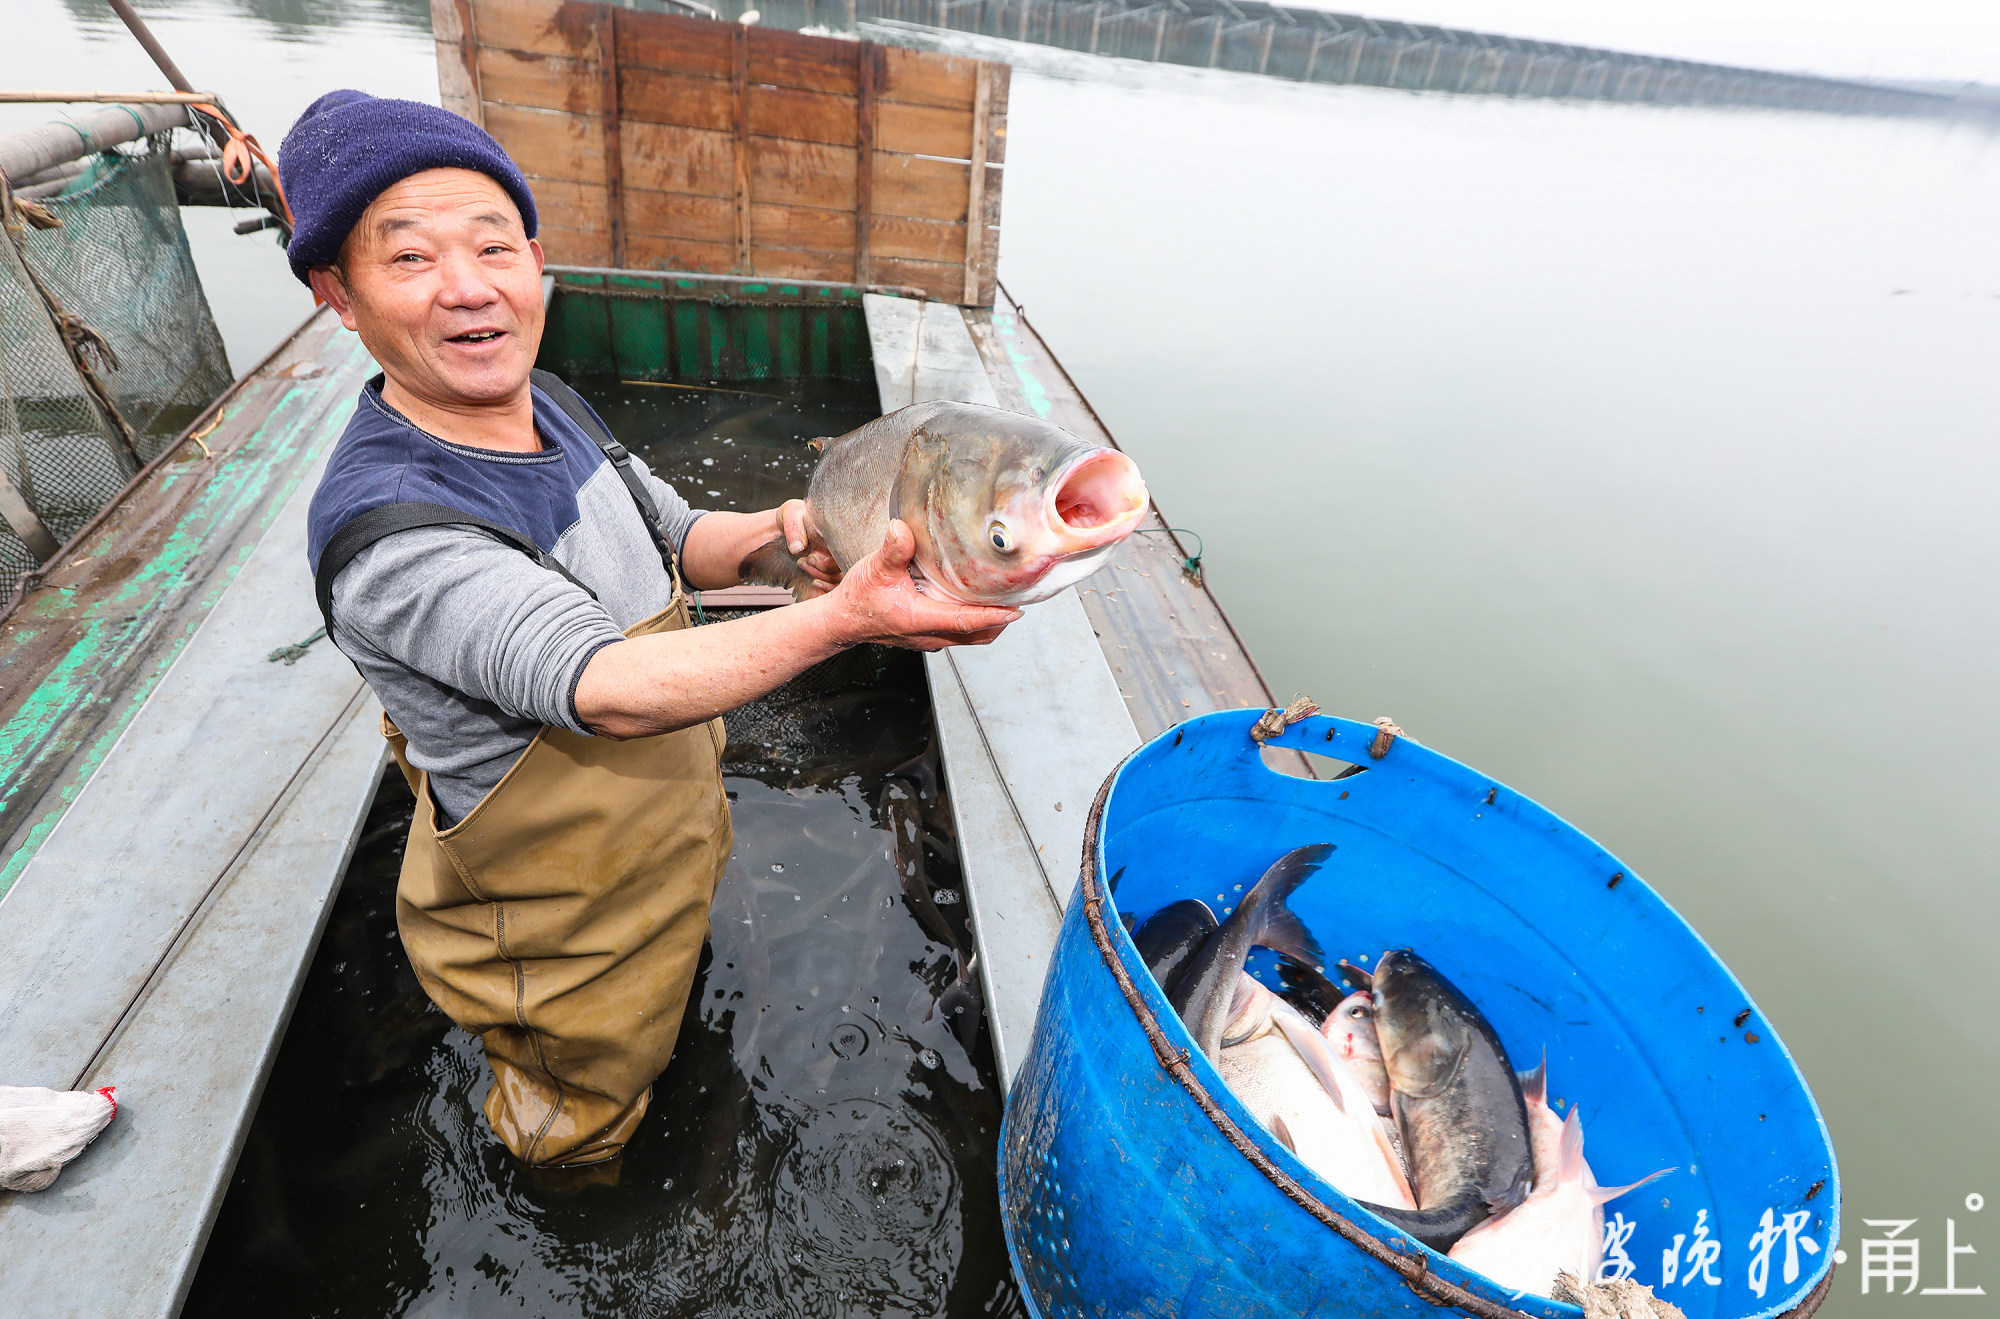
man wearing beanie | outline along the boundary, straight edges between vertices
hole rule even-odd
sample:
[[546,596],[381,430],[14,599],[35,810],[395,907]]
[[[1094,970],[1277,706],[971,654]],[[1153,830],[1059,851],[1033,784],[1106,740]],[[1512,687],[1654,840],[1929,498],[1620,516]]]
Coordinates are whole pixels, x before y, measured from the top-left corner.
[[336,90],[311,105],[283,141],[279,169],[296,221],[288,255],[293,269],[358,334],[383,372],[365,386],[312,502],[308,553],[332,639],[360,670],[384,706],[384,732],[418,801],[398,890],[398,930],[424,989],[457,1024],[481,1036],[494,1077],[484,1112],[512,1153],[532,1166],[579,1166],[616,1158],[645,1112],[651,1083],[668,1062],[707,931],[707,910],[732,842],[719,768],[721,715],[845,648],[868,641],[926,649],[990,641],[1018,612],[940,602],[913,589],[909,529],[893,522],[881,550],[840,577],[822,556],[814,570],[826,587],[809,601],[736,621],[689,629],[684,590],[734,585],[745,556],[782,534],[796,553],[808,539],[801,503],[754,514],[697,511],[619,446],[590,407],[553,376],[530,377],[544,323],[536,207],[525,178],[495,140],[466,120],[433,106]]

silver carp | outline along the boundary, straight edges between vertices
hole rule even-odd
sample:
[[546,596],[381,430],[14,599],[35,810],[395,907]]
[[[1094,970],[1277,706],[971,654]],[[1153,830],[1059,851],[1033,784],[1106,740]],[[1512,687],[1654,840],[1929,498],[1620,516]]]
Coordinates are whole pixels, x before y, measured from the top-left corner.
[[[966,603],[1014,607],[1044,600],[1103,566],[1116,545],[1139,526],[1149,498],[1135,463],[1117,450],[1086,443],[1051,423],[1013,411],[942,400],[905,407],[828,441],[805,498],[818,549],[825,548],[843,572],[880,547],[891,518],[908,524],[916,541],[913,569],[924,592]],[[807,591],[814,585],[780,537],[747,556],[739,570],[743,580]]]
[[1135,946],[1144,962],[1163,992],[1171,996],[1177,987],[1181,972],[1220,926],[1208,905],[1197,899],[1182,899],[1168,905],[1152,915],[1133,934]]
[[1222,1042],[1233,1011],[1245,961],[1254,946],[1270,947],[1308,966],[1322,965],[1324,958],[1317,940],[1286,904],[1292,892],[1313,875],[1334,850],[1334,844],[1322,843],[1294,849],[1271,866],[1185,966],[1168,998],[1205,1054],[1220,1066]]
[[1408,949],[1383,954],[1372,977],[1377,1032],[1419,1207],[1414,1214],[1383,1205],[1376,1213],[1432,1248],[1446,1253],[1466,1233],[1493,1214],[1511,1209],[1525,1200],[1535,1170],[1521,1085],[1495,1032],[1477,1008],[1435,968]]
[[1524,1203],[1471,1229],[1450,1249],[1449,1256],[1512,1291],[1554,1296],[1557,1276],[1564,1272],[1587,1283],[1594,1281],[1603,1255],[1603,1204],[1672,1171],[1665,1169],[1628,1186],[1601,1188],[1583,1155],[1584,1142],[1578,1106],[1572,1105],[1566,1118],[1558,1117],[1546,1101],[1546,1064],[1521,1077],[1535,1168],[1533,1188]]
[[1329,1047],[1351,1067],[1366,1090],[1375,1109],[1385,1115],[1391,1113],[1391,1090],[1375,1024],[1375,1010],[1371,991],[1357,991],[1344,999],[1328,1014],[1321,1028]]
[[1413,1210],[1417,1204],[1386,1127],[1351,1070],[1328,1049],[1323,1038],[1295,1008],[1249,976],[1239,973],[1235,1002],[1218,1068],[1236,1096],[1303,1161],[1345,1194],[1356,1199]]

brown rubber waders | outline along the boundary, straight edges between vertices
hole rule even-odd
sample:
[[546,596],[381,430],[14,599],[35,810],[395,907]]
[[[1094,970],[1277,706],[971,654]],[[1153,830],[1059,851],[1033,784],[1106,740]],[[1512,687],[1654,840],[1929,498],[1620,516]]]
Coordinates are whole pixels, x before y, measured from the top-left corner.
[[[384,732],[418,801],[398,887],[398,932],[425,991],[455,1023],[481,1037],[495,1079],[484,1113],[504,1144],[530,1167],[582,1166],[616,1157],[646,1111],[650,1087],[671,1056],[708,929],[709,908],[733,841],[719,763],[724,736],[720,719],[665,735],[616,742],[545,727],[495,788],[460,822],[439,832],[426,774],[410,766],[404,737],[385,716]],[[632,637],[687,627],[686,598],[677,593],[674,605],[626,631]]]

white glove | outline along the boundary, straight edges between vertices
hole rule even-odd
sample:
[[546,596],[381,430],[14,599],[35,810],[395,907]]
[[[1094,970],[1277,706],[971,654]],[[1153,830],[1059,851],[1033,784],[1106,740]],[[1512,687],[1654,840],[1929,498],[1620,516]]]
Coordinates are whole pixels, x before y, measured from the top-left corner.
[[96,1091],[59,1091],[38,1087],[0,1087],[0,1190],[37,1191],[52,1185],[64,1165],[71,1161],[105,1128],[116,1114],[115,1087],[104,1087]]

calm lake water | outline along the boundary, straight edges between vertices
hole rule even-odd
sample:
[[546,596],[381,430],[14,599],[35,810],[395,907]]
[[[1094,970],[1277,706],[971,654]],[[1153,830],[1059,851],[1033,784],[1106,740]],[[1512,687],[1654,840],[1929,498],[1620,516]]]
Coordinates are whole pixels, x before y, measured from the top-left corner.
[[[2000,1295],[2000,1211],[1968,1208],[2000,1193],[2000,768],[2000,500],[2000,137],[1960,124],[1442,97],[1286,84],[1017,49],[1001,274],[1145,473],[1171,519],[1206,538],[1210,579],[1274,684],[1357,718],[1389,713],[1414,736],[1533,795],[1614,849],[1681,909],[1742,977],[1811,1080],[1842,1156],[1849,1260],[1824,1315],[1941,1316],[1991,1313],[1989,1299],[1860,1294],[1863,1219],[1917,1219],[1926,1287],[1944,1286],[1946,1218],[1963,1246],[1957,1282]],[[333,85],[433,98],[427,5],[286,0],[148,6],[197,84],[218,86],[248,125],[273,145],[304,103]],[[158,86],[157,77],[92,0],[12,0],[4,85]],[[226,215],[187,212],[190,234],[239,371],[308,309],[269,238],[234,238]]]

